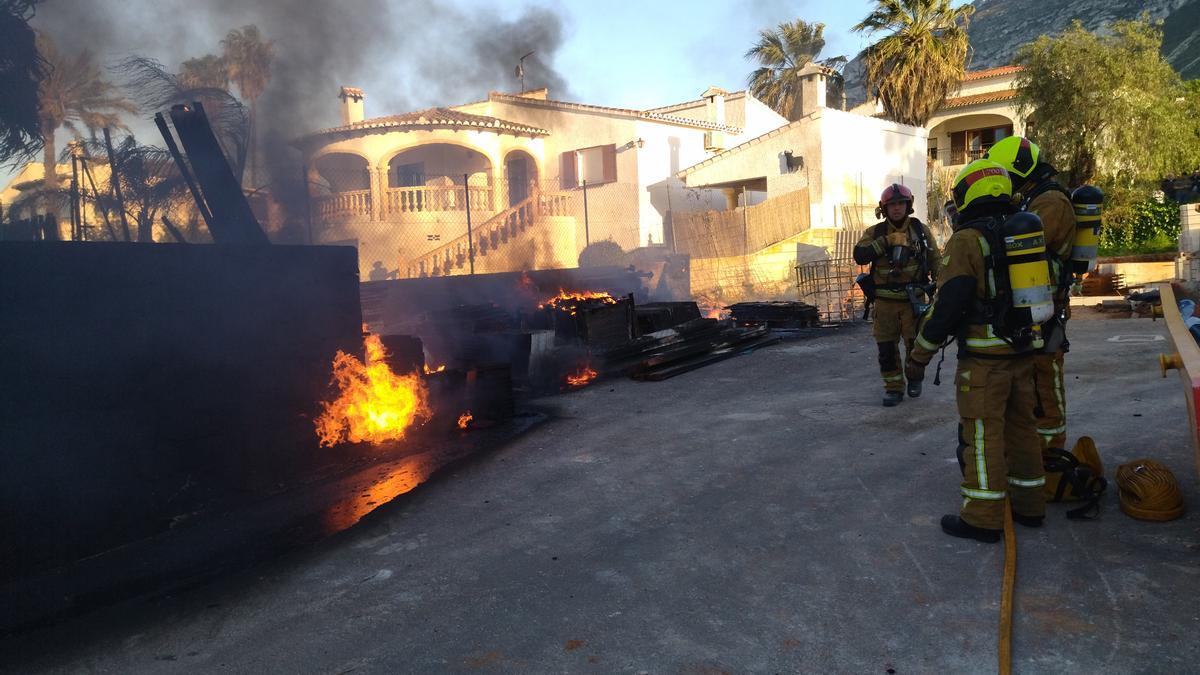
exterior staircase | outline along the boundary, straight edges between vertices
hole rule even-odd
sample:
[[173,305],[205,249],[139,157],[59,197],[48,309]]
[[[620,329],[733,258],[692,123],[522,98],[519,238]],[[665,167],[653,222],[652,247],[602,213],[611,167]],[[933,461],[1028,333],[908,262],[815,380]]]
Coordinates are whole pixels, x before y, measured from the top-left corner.
[[564,217],[573,215],[570,208],[571,197],[568,193],[544,192],[535,188],[527,198],[472,227],[470,238],[465,234],[429,252],[411,259],[407,264],[407,278],[438,276],[469,273],[471,269],[471,243],[477,262],[480,257],[502,255],[508,244],[533,227],[546,217]]

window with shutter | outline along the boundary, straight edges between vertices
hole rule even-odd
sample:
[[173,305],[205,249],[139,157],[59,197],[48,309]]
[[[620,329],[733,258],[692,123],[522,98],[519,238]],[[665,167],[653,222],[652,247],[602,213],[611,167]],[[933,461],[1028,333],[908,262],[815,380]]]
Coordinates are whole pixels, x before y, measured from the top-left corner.
[[965,131],[951,133],[950,165],[965,163],[966,135]]
[[561,159],[561,188],[568,189],[578,187],[579,183],[577,168],[577,153],[573,151],[562,152]]
[[617,170],[616,157],[616,147],[614,143],[600,148],[602,160],[602,182],[615,182]]
[[572,152],[563,153],[563,168],[562,172],[564,188],[577,187],[586,181],[587,185],[595,185],[617,181],[616,144],[603,145],[580,149]]

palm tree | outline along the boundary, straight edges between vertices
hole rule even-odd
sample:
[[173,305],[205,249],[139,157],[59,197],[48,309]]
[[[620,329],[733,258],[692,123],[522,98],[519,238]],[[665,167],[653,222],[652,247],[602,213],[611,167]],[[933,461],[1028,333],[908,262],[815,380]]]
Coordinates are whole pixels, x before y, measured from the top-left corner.
[[974,7],[969,3],[953,9],[949,0],[876,0],[875,10],[851,30],[871,35],[884,31],[886,35],[863,51],[868,91],[879,98],[887,115],[894,121],[915,126],[924,126],[949,94],[957,90],[965,69],[969,46],[966,28]]
[[251,187],[256,187],[255,174],[256,101],[265,89],[270,77],[270,68],[273,55],[273,41],[264,41],[258,28],[253,25],[248,25],[240,29],[231,30],[222,42],[229,79],[237,86],[240,96],[248,102],[250,110],[249,178]]
[[43,149],[44,185],[49,193],[58,189],[55,134],[60,127],[65,127],[81,138],[79,125],[91,130],[107,127],[124,128],[120,121],[120,113],[136,113],[136,107],[123,96],[115,85],[104,79],[92,53],[85,49],[72,58],[62,55],[46,34],[38,33],[36,45],[46,65],[43,77],[39,84],[38,99]]
[[189,89],[209,88],[214,89],[229,89],[229,73],[223,58],[213,54],[209,54],[202,57],[194,58],[182,62],[178,78],[179,84],[183,87]]
[[41,124],[38,109],[38,83],[42,76],[44,65],[36,47],[35,33],[28,23],[36,0],[0,0],[0,63],[5,64],[0,70],[0,91],[5,92],[0,98],[0,162],[29,160],[36,152],[40,141]]
[[[244,170],[248,148],[249,120],[246,107],[223,87],[184,86],[185,74],[176,75],[170,72],[159,62],[151,58],[135,56],[118,63],[114,70],[122,75],[126,88],[144,110],[163,112],[176,105],[191,105],[195,100],[202,103],[213,130],[235,175],[240,179]],[[207,57],[191,61],[207,61]]]
[[[139,145],[131,134],[118,141],[113,149],[109,183],[119,181],[121,189],[121,200],[117,200],[111,190],[95,197],[95,206],[106,213],[116,212],[123,207],[128,218],[136,224],[136,233],[123,232],[123,239],[128,242],[133,236],[137,242],[153,243],[153,225],[157,217],[168,214],[173,207],[187,203],[189,194],[172,156],[163,148]],[[106,157],[108,152],[103,141],[83,142],[84,155]]]
[[[775,29],[764,29],[759,32],[759,41],[747,52],[744,57],[757,60],[761,66],[752,73],[749,79],[749,87],[753,95],[773,108],[777,112],[791,121],[800,117],[801,101],[800,73],[805,66],[815,61],[825,44],[823,36],[824,23],[810,24],[802,20],[781,23]],[[836,69],[845,63],[844,57],[836,57],[818,62]]]

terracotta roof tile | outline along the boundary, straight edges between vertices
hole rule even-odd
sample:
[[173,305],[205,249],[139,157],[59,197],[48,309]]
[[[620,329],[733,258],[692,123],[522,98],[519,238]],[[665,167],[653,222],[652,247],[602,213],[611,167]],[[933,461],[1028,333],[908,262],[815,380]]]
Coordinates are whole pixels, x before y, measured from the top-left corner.
[[538,136],[550,135],[548,131],[540,128],[487,116],[475,115],[445,108],[439,107],[396,115],[366,119],[352,124],[319,130],[305,136],[309,137],[341,132],[412,127],[438,127],[465,128],[507,132],[525,135]]
[[968,71],[964,74],[963,81],[974,81],[1016,73],[1025,69],[1021,66],[1011,65],[975,71]]
[[957,108],[980,104],[1016,99],[1019,93],[1015,90],[1010,89],[945,99],[940,109],[944,110],[946,109]]

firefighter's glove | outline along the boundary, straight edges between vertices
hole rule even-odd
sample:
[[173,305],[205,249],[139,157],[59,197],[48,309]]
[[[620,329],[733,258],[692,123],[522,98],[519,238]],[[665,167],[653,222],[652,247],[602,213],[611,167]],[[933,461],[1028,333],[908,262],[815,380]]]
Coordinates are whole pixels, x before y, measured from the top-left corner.
[[909,244],[909,239],[907,233],[903,232],[894,232],[888,234],[886,237],[888,247],[905,246],[906,248]]
[[910,382],[920,382],[924,379],[926,364],[916,362],[911,356],[906,363],[904,369],[906,379]]
[[925,349],[918,343],[908,357],[905,364],[905,376],[910,381],[919,382],[924,379],[924,373],[927,366],[935,353]]

